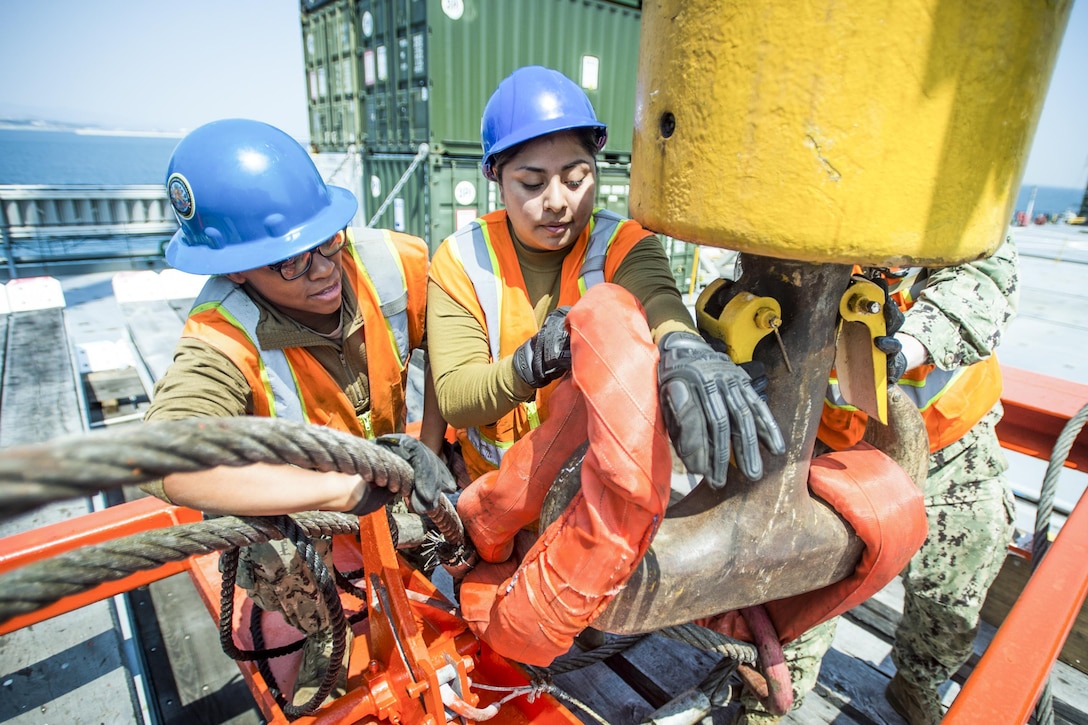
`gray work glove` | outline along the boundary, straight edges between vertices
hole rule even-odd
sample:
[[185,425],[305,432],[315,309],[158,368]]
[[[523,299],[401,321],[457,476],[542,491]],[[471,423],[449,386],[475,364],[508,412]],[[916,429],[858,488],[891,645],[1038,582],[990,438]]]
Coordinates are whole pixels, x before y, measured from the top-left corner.
[[725,482],[731,446],[739,469],[749,480],[757,480],[764,475],[759,441],[773,454],[782,454],[785,448],[781,432],[766,403],[753,388],[748,374],[725,354],[715,351],[700,336],[687,332],[669,332],[659,342],[660,356],[658,367],[659,397],[665,424],[674,448],[689,471],[704,476],[715,489],[720,489]]
[[409,502],[413,512],[423,514],[435,510],[440,496],[455,492],[457,487],[451,472],[438,456],[429,448],[418,440],[405,434],[389,434],[377,438],[374,442],[396,454],[409,463],[414,473]]
[[517,349],[513,356],[514,369],[523,381],[534,388],[540,388],[560,378],[571,369],[570,337],[565,318],[570,308],[565,306],[548,313],[539,331]]
[[902,344],[893,336],[901,328],[905,320],[905,316],[890,296],[887,282],[882,276],[878,275],[871,280],[882,289],[885,297],[883,305],[883,311],[886,327],[886,335],[874,337],[874,346],[887,356],[887,382],[889,386],[896,384],[906,371],[907,361],[902,351]]

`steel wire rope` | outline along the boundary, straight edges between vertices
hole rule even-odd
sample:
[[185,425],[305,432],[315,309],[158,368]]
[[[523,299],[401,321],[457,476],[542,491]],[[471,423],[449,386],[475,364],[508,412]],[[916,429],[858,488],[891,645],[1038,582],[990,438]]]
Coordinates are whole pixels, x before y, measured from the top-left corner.
[[587,716],[600,725],[610,725],[608,721],[587,704],[582,701],[552,682],[551,677],[553,673],[551,666],[545,668],[531,665],[523,665],[532,676],[531,684],[533,693],[544,692],[573,705],[584,712]]
[[[8,517],[50,501],[154,480],[170,473],[198,471],[221,465],[240,466],[256,463],[287,464],[324,472],[333,471],[356,474],[375,484],[405,489],[412,483],[412,468],[399,456],[376,444],[333,429],[273,418],[242,417],[234,418],[155,422],[133,427],[65,437],[41,444],[8,448],[0,452],[0,513]],[[275,527],[254,518],[223,517],[199,523],[162,529],[79,549],[59,557],[28,565],[0,577],[0,621],[41,608],[60,598],[133,573],[197,555],[282,537]],[[359,531],[355,516],[330,512],[307,512],[305,527],[310,534],[350,533]]]
[[[78,594],[100,584],[121,579],[136,572],[201,555],[283,538],[283,533],[266,519],[224,516],[198,522],[149,531],[81,548],[15,569],[0,576],[0,625],[19,615],[36,611],[66,596]],[[358,533],[359,529],[357,517],[333,512],[304,512],[291,516],[299,528],[310,536]]]
[[8,448],[0,452],[0,519],[10,517],[52,501],[86,495],[105,489],[150,482],[170,473],[195,472],[218,466],[243,466],[256,463],[285,464],[318,471],[355,474],[377,485],[398,488],[411,484],[413,473],[406,461],[380,446],[350,434],[325,427],[280,419],[245,416],[230,418],[151,422],[125,429],[116,429],[63,437],[45,443]]
[[650,635],[648,634],[618,636],[601,645],[577,654],[566,655],[556,659],[546,669],[552,674],[565,674],[594,664],[609,658],[615,654],[625,651]]
[[711,670],[698,685],[697,689],[707,695],[711,707],[723,706],[740,697],[740,693],[730,686],[730,680],[737,673],[739,662],[724,657]]
[[[411,485],[411,466],[394,454],[361,438],[327,428],[273,418],[240,417],[236,418],[153,422],[136,427],[59,438],[47,443],[9,448],[0,453],[0,520],[56,500],[152,481],[170,473],[198,471],[221,465],[242,466],[257,463],[288,464],[323,472],[353,473],[378,484]],[[281,538],[284,534],[266,520],[237,517],[223,518],[160,530],[88,547],[21,568],[0,577],[0,623],[106,581],[123,578],[134,571],[215,551]],[[747,664],[756,662],[755,647],[689,623],[657,632]],[[359,531],[356,517],[333,513],[311,512],[295,516],[302,529],[310,534],[350,533]],[[702,684],[719,691],[723,680],[712,672]],[[624,638],[618,646],[625,650],[643,637]],[[307,526],[304,516],[318,516],[318,529]],[[616,650],[599,653],[595,661],[613,655]],[[563,692],[562,698],[587,708]],[[163,543],[164,534],[178,545]]]
[[[354,436],[326,428],[267,418],[233,418],[225,419],[152,423],[128,430],[67,437],[44,444],[8,449],[0,460],[0,510],[7,517],[50,501],[96,490],[146,482],[170,473],[204,470],[215,466],[260,463],[288,464],[319,471],[335,471],[360,475],[364,480],[405,490],[412,483],[412,467],[393,453]],[[0,621],[41,608],[67,595],[169,562],[225,548],[229,575],[223,578],[220,637],[224,652],[236,659],[265,661],[298,648],[296,643],[272,650],[240,651],[234,643],[232,627],[233,599],[238,547],[285,536],[293,542],[315,576],[330,613],[334,652],[317,691],[303,706],[279,701],[286,717],[292,720],[314,712],[334,686],[346,646],[346,621],[333,577],[318,556],[304,530],[289,517],[223,517],[183,528],[203,541],[196,545],[173,527],[81,549],[23,567],[1,578]],[[318,527],[319,534],[358,532],[358,522],[355,516],[340,515],[342,526]],[[209,527],[221,530],[219,541],[210,546],[204,534]]]
[[[1051,518],[1053,513],[1057,490],[1057,483],[1073,445],[1077,437],[1088,421],[1088,404],[1086,404],[1065,424],[1054,445],[1040,491],[1032,543],[1032,574],[1037,569],[1050,547],[1049,536]],[[1053,695],[1050,678],[1048,676],[1034,709],[1034,721],[1040,725],[1054,725]]]
[[720,654],[741,664],[756,665],[758,660],[758,651],[754,644],[735,639],[693,623],[686,623],[665,628],[657,632],[664,636],[681,641],[702,649]]
[[[683,642],[697,648],[723,655],[723,659],[714,666],[697,686],[714,706],[726,704],[732,700],[735,694],[728,685],[739,664],[756,665],[758,658],[758,651],[755,645],[735,639],[693,623],[688,623],[664,628],[653,633]],[[603,661],[634,646],[648,637],[648,634],[617,636],[601,645],[580,653],[561,657],[545,668],[526,665],[527,669],[534,674],[535,685],[547,684],[546,691],[577,706],[598,723],[607,723],[600,715],[552,682],[550,676],[568,673]]]

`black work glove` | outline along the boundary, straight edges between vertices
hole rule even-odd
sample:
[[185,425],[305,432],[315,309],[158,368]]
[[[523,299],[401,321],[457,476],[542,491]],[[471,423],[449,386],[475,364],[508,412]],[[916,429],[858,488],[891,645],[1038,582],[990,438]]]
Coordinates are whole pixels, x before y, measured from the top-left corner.
[[439,497],[457,490],[453,477],[448,468],[434,452],[420,441],[405,434],[389,434],[377,438],[374,442],[403,458],[412,467],[414,475],[409,501],[413,512],[422,514],[437,509]]
[[460,442],[456,441],[452,443],[444,439],[442,440],[442,449],[439,456],[451,473],[459,489],[463,490],[470,485],[471,479],[463,455]]
[[765,403],[768,399],[767,392],[769,385],[769,380],[766,373],[766,367],[762,362],[753,360],[739,365],[748,375],[750,379],[752,387],[759,396]]
[[686,332],[670,332],[663,337],[659,345],[661,354],[658,367],[659,398],[666,427],[675,450],[689,471],[703,476],[718,490],[725,482],[731,446],[739,469],[749,480],[759,480],[763,473],[759,441],[773,454],[782,454],[785,448],[781,433],[766,403],[753,388],[748,374],[725,354],[715,351],[700,336]]
[[349,513],[358,516],[364,516],[383,508],[394,497],[395,493],[390,489],[382,486],[378,486],[371,483],[365,483],[363,486],[363,495],[359,502],[351,509],[344,513]]
[[906,371],[907,361],[902,349],[902,344],[893,336],[878,336],[874,341],[875,347],[886,355],[887,361],[887,385],[891,386],[896,384]]
[[896,384],[905,372],[907,363],[906,358],[902,351],[902,344],[893,336],[901,328],[905,320],[905,316],[890,296],[887,282],[882,276],[878,275],[871,280],[880,287],[884,293],[883,311],[886,327],[886,335],[874,337],[874,346],[887,356],[887,382],[889,386]]
[[517,349],[513,356],[515,370],[525,383],[534,388],[540,388],[561,377],[571,369],[570,337],[565,318],[570,308],[566,305],[548,313],[539,331]]

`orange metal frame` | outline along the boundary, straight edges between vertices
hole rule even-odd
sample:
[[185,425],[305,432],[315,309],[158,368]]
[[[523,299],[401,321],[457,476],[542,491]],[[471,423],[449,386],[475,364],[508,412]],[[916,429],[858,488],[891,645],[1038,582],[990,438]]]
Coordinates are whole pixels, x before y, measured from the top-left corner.
[[[1004,417],[996,428],[1003,447],[1041,459],[1047,460],[1066,422],[1088,402],[1088,386],[1002,365]],[[1066,467],[1083,471],[1088,470],[1088,427],[1078,436],[1066,462]]]
[[[0,540],[0,575],[35,561],[44,560],[74,549],[104,542],[159,528],[200,521],[203,516],[198,511],[169,505],[155,498],[148,497],[85,515],[73,520],[60,522],[10,536]],[[66,597],[37,611],[15,617],[0,625],[0,636],[74,610],[189,569],[189,561],[183,559],[152,570],[142,571],[112,582],[107,582],[79,594]]]
[[[360,518],[360,536],[338,536],[334,552],[342,569],[364,569],[368,601],[362,602],[347,593],[341,597],[346,609],[370,610],[355,638],[350,660],[348,693],[293,723],[400,722],[416,725],[439,725],[446,722],[443,689],[456,694],[457,707],[482,709],[502,698],[503,691],[473,691],[472,681],[496,687],[528,687],[526,672],[480,643],[430,581],[403,563],[396,553],[385,514]],[[0,539],[0,574],[86,546],[97,544],[152,530],[203,520],[199,512],[147,497],[73,519]],[[0,635],[37,623],[183,571],[188,571],[212,618],[219,618],[222,579],[218,567],[218,552],[146,570],[62,599],[37,611],[13,618],[0,626]],[[581,722],[551,695],[513,698],[491,720],[497,724],[577,725]],[[288,724],[269,685],[252,662],[237,663],[268,723]],[[261,620],[268,647],[297,640],[300,634],[277,615],[267,615]],[[236,590],[234,631],[240,647],[253,648],[244,619],[253,606],[242,590]],[[280,685],[292,683],[300,653],[270,663]]]
[[[1026,724],[1088,594],[1088,492],[1078,502],[947,713],[943,722],[947,725],[990,722]],[[1005,418],[997,430],[1003,446],[1046,460],[1066,422],[1088,403],[1088,386],[1003,366]],[[1083,430],[1075,441],[1065,466],[1082,470],[1088,469],[1088,430]]]
[[1088,494],[1085,494],[1072,511],[1040,565],[1029,579],[1023,591],[950,708],[943,722],[947,725],[981,723],[1026,723],[1088,593]]

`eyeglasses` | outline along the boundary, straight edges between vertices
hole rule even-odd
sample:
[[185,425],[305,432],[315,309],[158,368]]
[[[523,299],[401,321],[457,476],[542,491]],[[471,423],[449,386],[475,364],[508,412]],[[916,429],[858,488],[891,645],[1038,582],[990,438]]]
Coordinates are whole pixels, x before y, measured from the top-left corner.
[[313,248],[275,264],[267,265],[268,269],[278,272],[285,281],[291,281],[299,278],[307,273],[311,266],[314,252],[319,252],[324,258],[329,258],[341,251],[346,243],[346,235],[344,230],[340,230],[326,241]]

